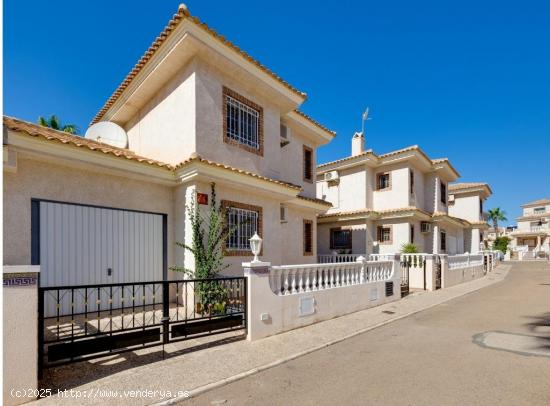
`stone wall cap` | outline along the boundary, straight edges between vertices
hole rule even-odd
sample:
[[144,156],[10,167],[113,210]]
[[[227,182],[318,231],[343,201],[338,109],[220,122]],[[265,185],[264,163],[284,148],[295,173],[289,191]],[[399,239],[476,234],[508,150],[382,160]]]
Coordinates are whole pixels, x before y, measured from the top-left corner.
[[3,265],[3,274],[11,274],[32,273],[39,273],[40,271],[40,266],[38,265]]

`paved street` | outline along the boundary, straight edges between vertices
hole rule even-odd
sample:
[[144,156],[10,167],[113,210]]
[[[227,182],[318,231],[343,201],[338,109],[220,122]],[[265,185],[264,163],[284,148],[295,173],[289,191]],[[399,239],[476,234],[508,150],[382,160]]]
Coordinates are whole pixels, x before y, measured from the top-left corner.
[[534,263],[514,264],[504,281],[312,353],[185,401],[184,405],[290,405],[347,404],[368,405],[373,404],[396,405],[550,405],[550,340],[535,339],[530,336],[536,335],[550,338],[550,327],[540,327],[533,331],[528,324],[550,324],[550,263]]

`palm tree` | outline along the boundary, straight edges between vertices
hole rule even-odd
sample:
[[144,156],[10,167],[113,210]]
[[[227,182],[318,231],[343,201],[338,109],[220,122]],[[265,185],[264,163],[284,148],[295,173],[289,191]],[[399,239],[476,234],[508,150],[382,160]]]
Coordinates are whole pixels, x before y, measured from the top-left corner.
[[48,119],[40,116],[37,122],[42,126],[69,133],[70,134],[77,134],[79,130],[75,124],[66,124],[62,125],[59,119],[56,115],[51,115]]
[[498,222],[501,221],[507,221],[506,214],[506,212],[497,207],[498,208],[489,209],[488,212],[488,219],[492,221],[495,232],[495,236],[498,237]]

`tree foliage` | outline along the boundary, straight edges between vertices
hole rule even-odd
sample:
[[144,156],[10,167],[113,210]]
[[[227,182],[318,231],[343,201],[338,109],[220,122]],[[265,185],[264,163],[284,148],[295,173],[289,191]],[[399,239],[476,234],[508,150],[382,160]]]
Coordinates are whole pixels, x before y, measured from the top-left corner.
[[494,242],[493,244],[493,248],[494,250],[498,250],[505,254],[507,252],[509,241],[510,243],[510,238],[506,236],[501,236],[503,237],[497,237]]
[[38,123],[42,126],[69,133],[70,134],[78,134],[79,130],[75,124],[62,124],[58,117],[56,115],[52,115],[48,118],[40,116],[38,119]]
[[495,234],[498,238],[498,222],[501,221],[507,221],[506,214],[506,212],[502,210],[498,207],[491,209],[489,209],[488,213],[488,217],[490,221],[492,221],[495,233]]

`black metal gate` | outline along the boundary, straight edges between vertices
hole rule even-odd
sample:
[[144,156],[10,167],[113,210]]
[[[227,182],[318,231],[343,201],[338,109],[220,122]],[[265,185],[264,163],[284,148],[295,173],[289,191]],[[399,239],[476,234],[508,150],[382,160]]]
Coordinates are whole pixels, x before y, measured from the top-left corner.
[[408,261],[404,261],[402,262],[401,263],[401,270],[402,274],[401,281],[401,297],[407,296],[409,293],[409,278],[410,264]]
[[441,289],[442,285],[442,268],[441,259],[439,255],[434,255],[434,260],[436,265],[435,284],[435,289]]
[[114,284],[48,287],[39,288],[39,372],[45,367],[54,366],[195,338],[238,330],[246,330],[247,301],[247,282],[245,277],[228,277],[224,278]]

